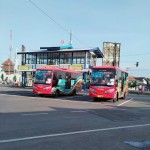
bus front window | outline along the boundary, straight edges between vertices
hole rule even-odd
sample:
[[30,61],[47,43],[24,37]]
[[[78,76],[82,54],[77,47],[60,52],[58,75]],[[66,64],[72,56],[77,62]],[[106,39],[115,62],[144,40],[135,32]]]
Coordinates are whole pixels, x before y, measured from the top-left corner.
[[91,85],[100,86],[112,86],[114,85],[115,77],[114,70],[110,69],[93,69],[91,77],[91,83],[90,83]]
[[35,74],[35,78],[34,83],[37,84],[50,84],[51,83],[52,73],[51,71],[45,70],[37,70]]

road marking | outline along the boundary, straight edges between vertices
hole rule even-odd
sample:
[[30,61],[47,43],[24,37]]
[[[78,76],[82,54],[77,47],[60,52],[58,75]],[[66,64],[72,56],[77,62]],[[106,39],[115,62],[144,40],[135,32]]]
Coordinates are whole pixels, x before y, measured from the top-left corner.
[[84,110],[79,110],[77,111],[70,111],[73,113],[77,113],[84,112],[88,112]]
[[49,113],[33,113],[31,114],[21,114],[21,116],[26,116],[39,115],[47,115]]
[[113,108],[109,108],[106,110],[127,110],[125,109]]
[[116,127],[108,128],[96,129],[90,130],[86,130],[71,132],[62,133],[52,134],[46,135],[36,136],[21,138],[12,139],[4,140],[0,140],[0,143],[6,143],[15,142],[29,140],[40,139],[44,138],[53,137],[63,136],[72,135],[86,133],[98,132],[105,131],[115,130],[122,129],[127,129],[132,128],[143,127],[150,126],[150,124],[143,124],[139,125],[135,125],[127,126]]
[[131,99],[124,102],[116,106],[121,106],[126,103],[130,102],[130,101],[134,99],[132,97]]

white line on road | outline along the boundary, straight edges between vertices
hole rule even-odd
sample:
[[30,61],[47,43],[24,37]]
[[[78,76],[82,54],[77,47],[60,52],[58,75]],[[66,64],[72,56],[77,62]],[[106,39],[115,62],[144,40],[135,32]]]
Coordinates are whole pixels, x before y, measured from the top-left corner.
[[31,114],[21,114],[21,116],[26,116],[39,115],[47,115],[49,113],[33,113]]
[[36,136],[21,138],[12,139],[4,140],[0,140],[0,143],[7,143],[20,141],[31,140],[44,138],[53,137],[64,136],[68,135],[72,135],[86,133],[96,132],[105,131],[113,130],[124,129],[135,128],[139,127],[143,127],[150,126],[150,124],[140,124],[142,125],[138,125],[124,126],[120,127],[104,128],[100,129],[86,130],[72,132],[60,133],[56,134],[52,134],[46,135]]
[[109,108],[106,110],[127,110],[125,109],[113,108]]
[[79,110],[77,111],[70,111],[73,113],[77,113],[84,112],[88,112],[84,110]]
[[126,103],[130,102],[130,101],[134,99],[132,97],[131,99],[124,102],[116,106],[121,106]]

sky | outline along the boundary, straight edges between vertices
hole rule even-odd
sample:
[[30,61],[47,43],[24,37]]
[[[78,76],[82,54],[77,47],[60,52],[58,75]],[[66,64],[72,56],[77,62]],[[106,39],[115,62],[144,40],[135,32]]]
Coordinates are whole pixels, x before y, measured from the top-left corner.
[[[21,48],[22,44],[25,45],[27,51],[39,50],[43,46],[60,46],[63,39],[65,45],[68,45],[70,37],[69,31],[72,31],[72,44],[74,48],[84,48],[99,47],[102,52],[103,48],[103,42],[114,42],[121,43],[120,56],[120,67],[128,70],[129,74],[139,77],[150,77],[150,50],[149,46],[150,42],[150,1],[148,0],[75,0],[0,0],[0,65],[7,59],[9,58],[10,54],[9,49],[12,44],[12,58],[13,60],[16,52],[21,52]],[[97,65],[101,65],[102,60],[99,60]],[[139,62],[139,67],[135,66],[136,62]],[[12,38],[9,36],[12,30]]]

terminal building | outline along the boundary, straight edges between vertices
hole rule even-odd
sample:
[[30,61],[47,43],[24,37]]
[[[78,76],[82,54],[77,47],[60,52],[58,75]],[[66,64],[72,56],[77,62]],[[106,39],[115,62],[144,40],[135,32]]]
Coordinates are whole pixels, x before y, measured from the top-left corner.
[[84,78],[86,78],[86,72],[88,72],[92,66],[96,66],[97,57],[98,58],[103,58],[104,56],[100,49],[98,47],[92,48],[85,48],[75,49],[70,45],[66,46],[54,47],[40,47],[40,50],[32,51],[27,51],[19,52],[17,53],[18,57],[20,55],[22,59],[22,64],[18,66],[18,71],[22,72],[24,81],[24,86],[28,86],[28,82],[31,82],[31,76],[36,70],[36,68],[46,65],[57,66],[55,67],[65,68],[69,68],[74,69],[78,71],[80,71],[84,73]]

